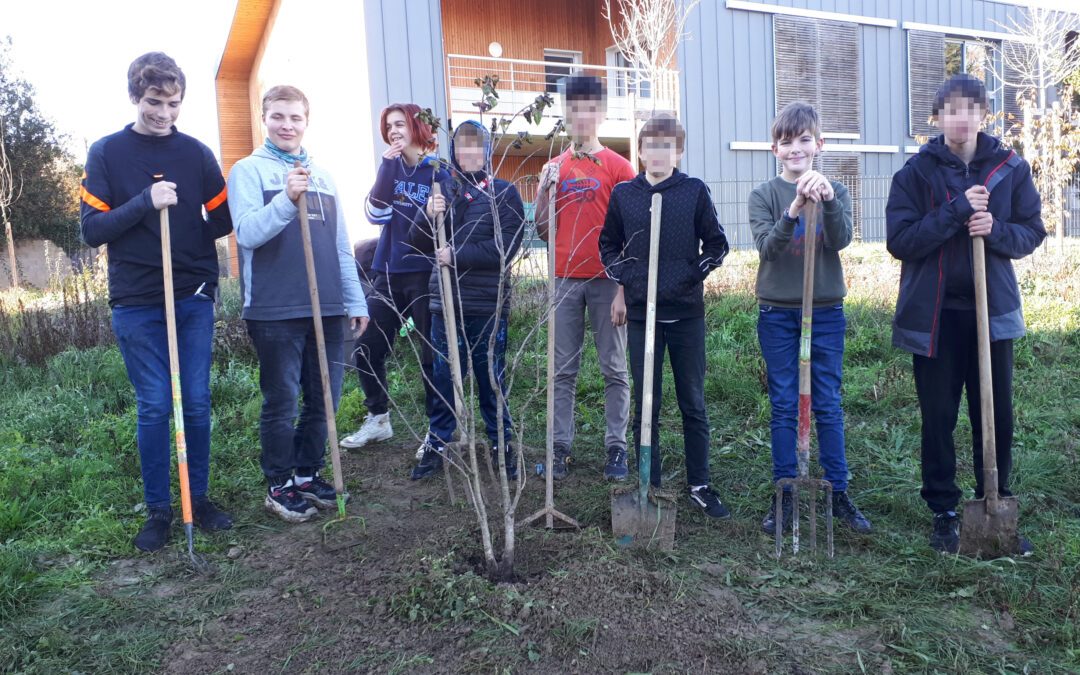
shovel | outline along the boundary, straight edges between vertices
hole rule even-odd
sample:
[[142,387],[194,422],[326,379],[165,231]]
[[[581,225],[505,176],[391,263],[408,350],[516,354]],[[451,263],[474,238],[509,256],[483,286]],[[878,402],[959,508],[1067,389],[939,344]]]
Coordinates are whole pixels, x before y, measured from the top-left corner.
[[809,548],[815,553],[817,546],[817,492],[820,487],[825,490],[827,542],[827,554],[831,559],[834,555],[832,497],[832,485],[827,480],[809,478],[810,423],[811,419],[811,349],[817,217],[819,209],[815,203],[808,202],[804,211],[804,225],[805,233],[802,314],[799,354],[799,393],[797,441],[798,478],[782,478],[776,482],[775,507],[776,519],[775,542],[775,556],[780,559],[783,551],[784,514],[783,497],[785,491],[790,491],[792,504],[792,555],[798,555],[800,548],[800,519],[799,496],[800,488],[805,488],[809,496]]
[[[188,472],[186,442],[178,350],[171,250],[171,240],[168,207],[160,209],[160,228],[167,336],[172,396],[176,451],[178,466],[178,479],[181,495],[181,506],[189,559],[195,571],[202,575],[211,575],[214,569],[202,556],[195,552],[194,542],[192,505]],[[163,175],[154,175],[155,180],[163,180]]]
[[[308,216],[307,192],[304,192],[297,201],[299,219],[306,269],[321,378],[321,382],[333,471],[333,479],[336,496],[337,517],[323,525],[322,547],[328,551],[337,551],[359,545],[360,541],[359,537],[342,537],[341,532],[335,532],[331,538],[331,530],[350,520],[358,520],[362,533],[366,527],[364,519],[358,516],[348,516],[346,512],[346,494],[344,488],[340,455],[337,438],[336,417],[331,388],[320,304]],[[294,164],[297,169],[303,166],[298,159]],[[327,542],[332,538],[337,541],[333,544]]]
[[656,316],[656,302],[662,198],[658,192],[652,195],[647,288],[644,358],[642,384],[642,400],[640,445],[638,454],[639,464],[639,483],[637,488],[613,488],[611,498],[612,530],[618,545],[622,547],[635,546],[656,547],[662,550],[673,550],[676,518],[676,504],[674,500],[653,490],[651,486],[652,451],[652,412],[654,403],[653,398]]
[[983,237],[975,237],[973,241],[973,265],[976,303],[982,442],[984,498],[967,501],[964,507],[959,552],[965,556],[993,558],[1014,555],[1020,552],[1018,529],[1018,500],[1014,497],[999,496],[990,350],[990,343],[985,258],[985,246]]

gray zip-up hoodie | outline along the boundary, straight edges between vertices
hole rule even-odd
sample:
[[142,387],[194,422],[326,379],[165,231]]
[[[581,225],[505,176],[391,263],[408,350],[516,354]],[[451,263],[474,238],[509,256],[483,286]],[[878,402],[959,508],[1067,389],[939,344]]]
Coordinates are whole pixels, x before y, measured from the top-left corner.
[[[287,196],[284,190],[286,175],[293,167],[260,147],[233,166],[228,176],[228,203],[234,225],[240,260],[240,273],[243,304],[242,318],[253,320],[282,320],[312,316],[297,206]],[[306,167],[311,173],[306,199],[322,316],[364,317],[368,314],[348,236],[338,191],[329,174],[310,162]]]

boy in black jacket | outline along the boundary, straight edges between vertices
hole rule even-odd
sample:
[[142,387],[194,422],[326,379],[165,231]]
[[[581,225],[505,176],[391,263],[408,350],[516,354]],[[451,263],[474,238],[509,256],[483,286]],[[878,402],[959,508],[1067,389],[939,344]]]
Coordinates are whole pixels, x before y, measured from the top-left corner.
[[[664,114],[648,120],[639,135],[639,154],[646,170],[633,180],[619,184],[613,189],[599,243],[600,255],[608,275],[620,285],[612,306],[612,322],[616,325],[628,324],[628,340],[635,401],[633,428],[636,446],[640,447],[645,328],[652,195],[659,192],[663,197],[657,289],[656,324],[652,426],[658,438],[664,347],[671,359],[678,403],[682,414],[689,499],[697,507],[713,518],[727,518],[731,515],[709,484],[709,427],[704,398],[705,358],[703,280],[720,265],[729,248],[706,184],[675,169],[684,149],[685,131],[675,118]],[[652,483],[659,487],[661,475],[659,444],[653,440]]]
[[[458,423],[454,409],[454,388],[448,360],[447,335],[439,278],[441,266],[451,267],[453,301],[457,316],[458,345],[463,378],[467,378],[470,366],[475,380],[481,413],[490,442],[493,468],[498,466],[499,425],[503,426],[504,453],[507,477],[518,478],[517,458],[511,447],[511,420],[507,406],[504,374],[510,300],[510,265],[520,245],[525,213],[519,193],[511,183],[491,176],[491,138],[484,126],[472,120],[462,123],[453,134],[450,150],[454,172],[453,180],[442,182],[444,195],[429,197],[425,211],[417,215],[409,234],[410,245],[424,254],[434,254],[437,263],[428,286],[432,319],[433,383],[436,393],[429,416],[429,431],[420,460],[410,476],[414,480],[424,479],[442,470],[445,444],[451,442]],[[434,229],[439,214],[445,217],[448,245],[436,250],[437,235]],[[499,392],[492,385],[488,369],[493,368]],[[504,399],[499,419],[498,396]],[[493,349],[489,349],[491,334],[495,333]]]
[[[1034,252],[1046,235],[1041,219],[1041,204],[1028,163],[994,137],[979,131],[989,105],[984,83],[965,73],[948,79],[936,94],[933,113],[944,133],[923,146],[894,177],[886,208],[888,251],[902,262],[899,294],[893,326],[893,345],[913,354],[913,371],[922,416],[922,497],[934,514],[930,546],[941,552],[955,553],[959,545],[959,520],[955,511],[962,494],[955,482],[956,462],[953,434],[957,420],[961,391],[966,387],[972,435],[976,498],[981,498],[983,477],[978,358],[971,239],[985,236],[987,288],[997,462],[1000,494],[1008,497],[1013,423],[1012,396],[1013,340],[1025,334],[1019,290],[1011,262]],[[1029,556],[1032,544],[1021,536],[1021,552]]]

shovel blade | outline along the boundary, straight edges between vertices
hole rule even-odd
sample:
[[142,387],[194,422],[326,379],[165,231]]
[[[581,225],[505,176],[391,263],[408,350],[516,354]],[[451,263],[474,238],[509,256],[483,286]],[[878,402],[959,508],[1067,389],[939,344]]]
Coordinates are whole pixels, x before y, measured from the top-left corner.
[[970,557],[993,558],[1020,555],[1020,545],[1018,531],[1018,500],[1014,497],[1000,497],[993,501],[982,499],[971,500],[965,503],[962,519],[959,553]]
[[613,489],[611,498],[612,530],[617,544],[622,548],[631,547],[653,548],[666,551],[673,550],[677,509],[675,499],[650,489],[646,502],[642,503],[637,487]]

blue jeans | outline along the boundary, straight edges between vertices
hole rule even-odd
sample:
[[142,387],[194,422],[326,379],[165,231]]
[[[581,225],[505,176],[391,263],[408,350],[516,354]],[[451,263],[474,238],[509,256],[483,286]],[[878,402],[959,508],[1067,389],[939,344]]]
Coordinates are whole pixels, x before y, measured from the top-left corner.
[[[137,409],[137,436],[145,502],[148,508],[165,508],[171,504],[170,486],[171,446],[169,422],[173,407],[164,304],[156,305],[115,305],[112,312],[112,327],[130,379],[135,390]],[[210,447],[210,376],[211,350],[214,327],[214,299],[201,295],[193,295],[175,302],[175,310],[183,410],[190,489],[193,496],[205,496],[208,490]]]
[[[799,343],[801,328],[801,309],[761,305],[759,309],[758,336],[767,369],[768,390],[772,409],[771,426],[773,469],[774,480],[797,476],[796,444],[797,440]],[[844,416],[841,403],[842,368],[846,322],[842,304],[813,309],[811,347],[811,404],[817,430],[820,463],[825,477],[836,491],[847,490],[848,472],[845,453]]]
[[[492,316],[465,316],[458,320],[458,347],[462,365],[463,384],[467,393],[470,370],[474,377],[481,413],[492,448],[498,445],[497,393],[491,384],[489,372],[489,338],[495,329],[494,351],[491,355],[497,381],[505,402],[506,398],[505,373],[505,355],[507,340],[508,322],[506,318],[497,319]],[[438,449],[452,441],[457,425],[454,407],[454,391],[448,356],[448,345],[443,314],[432,313],[431,338],[434,353],[433,370],[436,394],[429,419],[428,442]],[[512,423],[508,408],[504,403],[502,418],[505,441],[510,442]]]
[[[247,328],[258,356],[263,403],[260,418],[261,469],[271,484],[279,484],[296,474],[309,475],[323,467],[328,433],[313,319],[309,317],[272,321],[246,320]],[[340,316],[322,318],[333,404],[336,411],[340,398],[343,374],[347,318]],[[297,421],[298,401],[302,391],[303,404]]]

